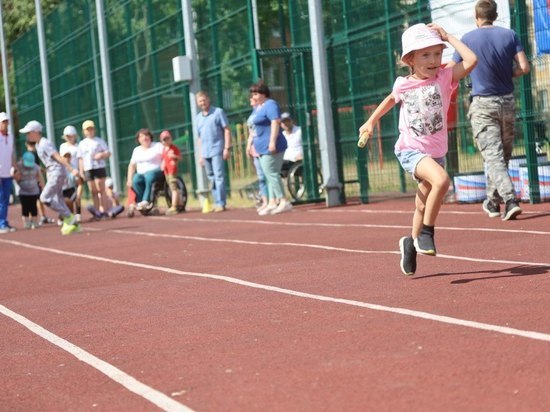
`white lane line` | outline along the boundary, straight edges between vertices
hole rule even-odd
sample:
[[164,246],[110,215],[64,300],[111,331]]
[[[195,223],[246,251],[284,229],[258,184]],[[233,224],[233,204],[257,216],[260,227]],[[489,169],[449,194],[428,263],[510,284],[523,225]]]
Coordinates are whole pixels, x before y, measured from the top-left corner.
[[75,257],[112,264],[134,267],[154,271],[184,276],[223,281],[229,283],[261,290],[320,301],[342,304],[374,310],[429,320],[437,322],[482,330],[508,335],[512,335],[540,341],[550,342],[550,334],[540,332],[524,330],[439,315],[397,307],[393,307],[346,299],[314,294],[268,285],[243,280],[227,276],[204,273],[183,271],[171,268],[140,263],[107,258],[32,245],[20,242],[0,239],[0,243],[5,243],[25,248],[61,255]]
[[[398,229],[403,229],[410,231],[411,225],[393,225],[371,224],[349,224],[337,223],[289,222],[269,220],[225,219],[191,218],[178,218],[153,216],[149,219],[166,220],[173,222],[198,222],[247,224],[268,225],[304,227],[317,227],[340,228],[375,228]],[[472,232],[485,232],[504,233],[523,234],[550,235],[550,231],[542,231],[518,229],[504,229],[486,228],[464,227],[457,227],[437,226],[438,231],[442,230]]]
[[[306,211],[309,213],[356,213],[379,214],[404,214],[412,216],[413,210],[408,211],[406,210],[387,210],[363,209],[359,210],[355,209],[327,208],[325,209],[311,209]],[[439,214],[473,215],[485,215],[485,213],[480,211],[467,211],[445,210],[440,210]],[[527,211],[523,210],[522,215],[545,215],[549,213],[546,211]]]
[[100,359],[81,348],[60,337],[49,331],[25,317],[0,304],[0,312],[25,327],[32,332],[56,346],[69,353],[81,361],[89,365],[102,373],[114,381],[120,384],[130,391],[147,400],[165,411],[173,412],[192,412],[192,409],[176,401],[164,394],[156,390],[141,382],[112,365]]
[[[216,242],[248,245],[263,246],[279,246],[296,248],[297,247],[349,253],[366,254],[391,254],[400,255],[400,251],[386,251],[382,250],[378,251],[372,250],[353,249],[315,244],[309,244],[289,242],[277,242],[251,241],[236,239],[230,239],[206,237],[183,235],[145,232],[126,230],[109,230],[105,230],[110,233],[158,238],[164,238],[201,241],[208,242]],[[438,254],[437,257],[445,259],[450,259],[475,262],[488,263],[493,263],[519,265],[541,267],[546,267],[550,268],[550,263],[504,260],[467,257],[452,255]],[[102,230],[94,228],[94,231]]]

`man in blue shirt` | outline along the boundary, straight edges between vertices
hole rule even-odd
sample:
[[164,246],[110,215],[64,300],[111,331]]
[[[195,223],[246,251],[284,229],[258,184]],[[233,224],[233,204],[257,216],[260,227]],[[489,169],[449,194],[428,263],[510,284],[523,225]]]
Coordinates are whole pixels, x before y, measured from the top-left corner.
[[226,189],[225,168],[224,161],[229,159],[231,147],[231,134],[228,121],[223,109],[211,106],[210,99],[206,92],[202,91],[197,93],[196,98],[197,105],[201,111],[196,115],[196,122],[198,134],[198,147],[197,149],[200,154],[200,164],[205,168],[207,176],[212,185],[212,190],[215,206],[213,212],[221,212],[225,210],[226,204]]
[[[526,55],[517,35],[513,30],[492,25],[497,18],[497,3],[493,0],[479,0],[475,5],[476,24],[478,28],[464,35],[462,41],[477,55],[478,63],[470,75],[472,82],[472,100],[468,115],[470,119],[475,140],[484,160],[487,179],[487,198],[483,204],[483,210],[491,217],[500,216],[500,202],[504,201],[505,209],[501,219],[506,220],[515,219],[522,211],[518,204],[512,182],[508,172],[508,163],[511,157],[514,141],[515,106],[513,78],[529,73],[530,67]],[[456,51],[452,59],[458,63],[461,59]]]

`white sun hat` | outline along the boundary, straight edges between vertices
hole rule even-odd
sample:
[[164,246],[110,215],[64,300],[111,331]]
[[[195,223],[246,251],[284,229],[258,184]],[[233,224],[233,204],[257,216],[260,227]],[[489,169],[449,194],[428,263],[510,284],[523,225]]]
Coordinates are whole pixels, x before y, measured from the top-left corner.
[[402,58],[411,52],[436,45],[443,45],[445,49],[447,47],[445,43],[441,38],[438,32],[429,28],[425,23],[419,23],[408,28],[402,35]]

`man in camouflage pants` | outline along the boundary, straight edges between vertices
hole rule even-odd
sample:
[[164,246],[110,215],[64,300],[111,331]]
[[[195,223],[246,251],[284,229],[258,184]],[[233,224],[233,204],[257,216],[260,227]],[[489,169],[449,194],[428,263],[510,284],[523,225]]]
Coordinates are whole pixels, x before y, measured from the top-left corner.
[[[487,198],[483,203],[483,210],[491,217],[500,216],[500,202],[505,202],[505,209],[502,215],[503,220],[513,219],[522,212],[518,204],[512,182],[508,173],[508,164],[513,150],[515,109],[513,77],[518,77],[528,73],[530,68],[526,55],[517,35],[513,30],[492,25],[497,18],[497,5],[494,0],[479,0],[475,5],[476,24],[478,28],[464,35],[462,41],[478,56],[478,64],[470,74],[472,82],[472,101],[468,115],[470,119],[475,140],[484,160],[487,182]],[[458,63],[461,59],[456,51],[452,59]]]

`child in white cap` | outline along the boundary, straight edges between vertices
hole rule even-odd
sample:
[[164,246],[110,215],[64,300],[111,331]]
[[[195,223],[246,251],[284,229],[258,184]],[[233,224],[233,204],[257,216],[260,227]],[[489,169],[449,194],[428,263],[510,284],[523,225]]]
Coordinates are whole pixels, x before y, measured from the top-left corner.
[[80,227],[75,217],[68,208],[65,203],[63,195],[63,188],[66,178],[66,169],[75,176],[79,175],[79,171],[72,167],[69,161],[60,155],[53,144],[49,140],[42,136],[42,125],[37,121],[33,120],[28,122],[20,132],[27,134],[27,141],[36,143],[36,151],[46,169],[47,176],[45,185],[40,196],[40,200],[45,204],[58,213],[63,222],[61,229],[61,234],[66,235],[80,231]]
[[[76,127],[69,125],[64,128],[62,137],[65,141],[59,146],[59,152],[61,156],[70,157],[71,166],[79,171],[78,145],[77,143],[78,137],[78,133]],[[70,197],[74,199],[74,211],[77,221],[81,221],[81,201],[83,190],[83,180],[79,177],[74,177],[74,183],[75,193]]]
[[[399,122],[399,137],[395,146],[395,153],[403,169],[410,174],[418,184],[415,202],[416,207],[413,218],[412,235],[401,238],[400,243],[402,272],[407,275],[414,275],[416,268],[416,252],[435,257],[434,227],[442,201],[449,187],[450,179],[444,168],[448,142],[447,127],[447,114],[450,103],[452,91],[458,86],[458,81],[472,71],[477,62],[476,55],[459,40],[434,23],[426,25],[417,24],[408,28],[402,35],[402,54],[401,61],[410,68],[410,75],[396,78],[392,93],[383,100],[367,121],[359,130],[360,134],[359,146],[363,147],[372,134],[375,126],[382,116],[397,104],[401,103]],[[441,68],[443,50],[446,46],[444,42],[449,42],[464,60],[455,65],[451,63]]]

